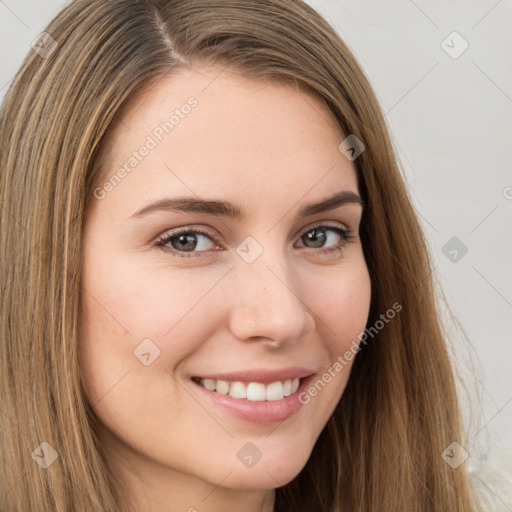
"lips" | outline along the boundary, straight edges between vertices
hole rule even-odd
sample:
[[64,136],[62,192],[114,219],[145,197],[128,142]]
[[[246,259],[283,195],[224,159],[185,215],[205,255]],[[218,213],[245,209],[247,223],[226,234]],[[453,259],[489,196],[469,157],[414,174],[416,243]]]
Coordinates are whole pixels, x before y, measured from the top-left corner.
[[278,370],[258,369],[226,373],[198,375],[191,378],[195,388],[205,398],[213,403],[224,411],[239,418],[256,423],[272,423],[285,420],[300,410],[302,404],[298,399],[299,393],[308,387],[314,376],[313,370],[301,367],[289,367]]

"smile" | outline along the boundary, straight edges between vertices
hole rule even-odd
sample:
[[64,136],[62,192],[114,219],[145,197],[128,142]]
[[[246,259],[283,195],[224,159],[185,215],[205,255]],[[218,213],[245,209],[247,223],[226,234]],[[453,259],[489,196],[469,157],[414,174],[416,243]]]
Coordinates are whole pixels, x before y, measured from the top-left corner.
[[246,383],[239,381],[232,381],[209,379],[194,377],[194,381],[209,391],[213,391],[222,395],[228,395],[233,398],[238,399],[246,399],[252,401],[278,401],[295,393],[299,387],[300,383],[300,378],[288,379],[281,381],[277,381],[267,384],[259,382],[250,382]]

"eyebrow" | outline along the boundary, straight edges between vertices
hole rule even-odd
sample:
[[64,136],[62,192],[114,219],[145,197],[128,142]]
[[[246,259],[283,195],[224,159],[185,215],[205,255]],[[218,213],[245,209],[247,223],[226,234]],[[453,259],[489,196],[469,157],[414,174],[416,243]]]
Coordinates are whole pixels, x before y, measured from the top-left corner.
[[[216,200],[211,200],[189,197],[177,197],[175,198],[165,198],[157,201],[146,206],[132,215],[131,218],[140,218],[154,212],[168,211],[191,212],[234,218],[240,222],[246,220],[246,216],[241,206],[226,201]],[[351,191],[341,191],[317,203],[311,203],[302,207],[298,213],[298,217],[301,218],[328,211],[347,204],[358,204],[364,208],[364,202],[360,196]]]

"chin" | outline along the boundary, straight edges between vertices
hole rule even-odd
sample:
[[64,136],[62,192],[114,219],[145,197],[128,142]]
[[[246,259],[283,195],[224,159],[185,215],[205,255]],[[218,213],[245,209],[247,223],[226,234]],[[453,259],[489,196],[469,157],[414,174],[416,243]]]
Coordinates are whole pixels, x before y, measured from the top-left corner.
[[[243,490],[255,490],[272,489],[286,485],[294,479],[302,470],[306,464],[309,458],[309,453],[304,454],[304,451],[296,449],[292,454],[287,453],[273,454],[264,461],[264,456],[256,463],[251,467],[246,468],[238,464],[233,468],[229,478],[226,479],[223,486],[234,489]],[[298,452],[302,451],[302,456]]]

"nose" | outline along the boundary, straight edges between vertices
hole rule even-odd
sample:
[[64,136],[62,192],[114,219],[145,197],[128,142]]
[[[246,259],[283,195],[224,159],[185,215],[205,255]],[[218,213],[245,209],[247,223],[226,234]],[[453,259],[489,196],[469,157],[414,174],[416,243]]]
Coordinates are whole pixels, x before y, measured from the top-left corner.
[[300,294],[300,283],[284,256],[265,250],[254,262],[248,263],[242,260],[237,261],[231,272],[230,286],[232,291],[230,305],[229,326],[232,333],[237,339],[245,341],[265,341],[271,346],[276,348],[285,344],[298,343],[304,335],[314,329],[315,322]]

